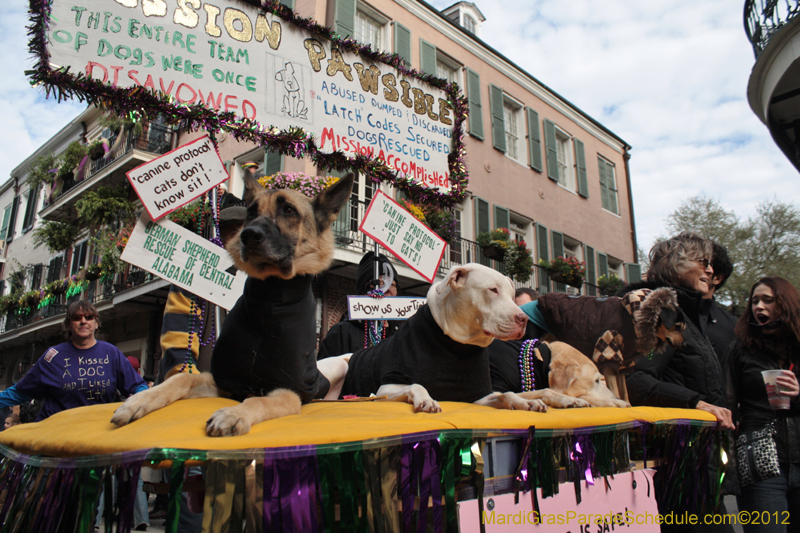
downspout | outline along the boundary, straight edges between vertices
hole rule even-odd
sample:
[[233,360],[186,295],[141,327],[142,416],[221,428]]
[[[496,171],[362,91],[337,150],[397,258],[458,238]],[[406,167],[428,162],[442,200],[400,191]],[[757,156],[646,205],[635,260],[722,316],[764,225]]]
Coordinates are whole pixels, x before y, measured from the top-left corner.
[[633,249],[633,253],[634,263],[638,263],[638,248],[635,224],[634,212],[631,183],[629,162],[630,158],[629,148],[626,144],[623,148],[623,156],[627,188],[629,201],[630,220],[631,228],[631,234]]

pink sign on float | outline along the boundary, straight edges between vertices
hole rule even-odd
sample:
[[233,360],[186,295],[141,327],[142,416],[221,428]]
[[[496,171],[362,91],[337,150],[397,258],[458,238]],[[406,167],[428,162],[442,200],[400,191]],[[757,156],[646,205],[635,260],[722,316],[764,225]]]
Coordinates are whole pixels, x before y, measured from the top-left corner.
[[602,478],[598,478],[593,486],[581,481],[581,503],[577,504],[572,483],[561,484],[559,494],[544,499],[539,488],[539,514],[533,509],[530,492],[520,492],[518,505],[514,503],[514,493],[484,498],[484,510],[480,512],[477,499],[458,502],[459,533],[480,533],[482,523],[485,533],[604,533],[617,530],[660,533],[660,523],[652,478],[656,471],[649,469],[618,474],[608,478],[608,489]]
[[166,215],[209,191],[229,178],[228,174],[212,140],[207,135],[196,140],[181,146],[128,172],[127,177],[153,221],[157,221]]

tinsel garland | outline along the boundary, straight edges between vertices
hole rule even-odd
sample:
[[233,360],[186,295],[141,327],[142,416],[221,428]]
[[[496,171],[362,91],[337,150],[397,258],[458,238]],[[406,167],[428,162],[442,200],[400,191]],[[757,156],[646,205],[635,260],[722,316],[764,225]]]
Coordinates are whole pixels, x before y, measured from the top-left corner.
[[[142,463],[170,469],[170,500],[166,524],[167,531],[175,531],[185,470],[190,461],[205,463],[204,531],[241,531],[244,522],[258,520],[266,531],[444,532],[457,533],[456,502],[464,487],[471,488],[482,506],[484,488],[480,451],[488,436],[517,436],[522,442],[516,491],[529,490],[533,508],[539,511],[538,487],[544,499],[557,493],[563,474],[573,485],[580,502],[580,484],[628,470],[631,461],[626,448],[628,434],[647,428],[648,457],[666,459],[654,478],[655,495],[665,508],[693,511],[717,506],[722,465],[717,461],[724,441],[713,425],[681,421],[666,423],[633,422],[595,428],[491,431],[481,430],[440,430],[345,443],[252,450],[210,451],[159,449],[71,459],[58,459],[22,455],[0,445],[0,523],[7,532],[56,531],[55,523],[77,531],[90,531],[103,487],[108,495],[115,484],[117,499],[105,499],[106,530],[131,531],[133,501]],[[513,487],[495,494],[515,491]]]
[[351,170],[363,174],[374,182],[388,183],[407,192],[411,200],[447,207],[461,202],[466,196],[468,176],[465,160],[464,125],[468,112],[468,102],[456,83],[449,83],[443,79],[407,68],[401,55],[372,51],[369,45],[363,45],[352,39],[336,35],[331,29],[320,25],[312,19],[300,17],[277,0],[241,0],[251,5],[273,14],[317,37],[331,41],[334,47],[393,67],[403,74],[444,90],[454,111],[453,136],[454,146],[448,157],[451,191],[447,194],[418,185],[412,177],[401,175],[381,161],[360,154],[350,157],[339,151],[328,154],[319,151],[313,135],[296,126],[282,131],[275,127],[267,127],[254,120],[239,118],[232,112],[218,112],[199,104],[180,103],[172,96],[140,87],[118,88],[87,77],[82,73],[71,73],[68,68],[51,69],[46,45],[52,0],[30,0],[29,51],[38,60],[35,68],[26,72],[32,85],[42,84],[48,98],[51,94],[58,100],[74,98],[137,120],[150,120],[159,115],[163,116],[168,124],[184,127],[188,131],[204,130],[208,132],[226,131],[237,140],[268,146],[284,155],[298,158],[307,157],[319,168],[341,172]]

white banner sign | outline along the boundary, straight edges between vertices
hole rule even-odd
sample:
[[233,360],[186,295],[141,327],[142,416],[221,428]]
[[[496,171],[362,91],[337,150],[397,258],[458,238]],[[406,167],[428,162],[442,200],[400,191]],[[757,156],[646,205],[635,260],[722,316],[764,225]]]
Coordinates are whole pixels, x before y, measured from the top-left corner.
[[378,242],[429,282],[433,283],[447,243],[440,237],[384,193],[378,189],[366,212],[359,230]]
[[225,250],[196,234],[168,220],[153,222],[146,213],[142,213],[121,256],[122,260],[148,271],[226,309],[230,310],[243,292],[246,274],[233,268],[233,261]]
[[332,47],[331,42],[246,2],[185,0],[53,0],[46,47],[52,64],[120,88],[139,87],[164,93],[178,104],[202,105],[220,112],[228,112],[282,129],[297,127],[314,134],[321,152],[343,151],[349,157],[362,154],[381,161],[423,186],[441,191],[450,191],[448,154],[453,148],[454,111],[444,91],[401,73],[388,64],[363,59],[358,55]]
[[183,145],[160,157],[129,171],[126,175],[150,216],[155,221],[193,200],[228,179],[228,174],[220,157],[209,137],[205,136],[190,143]]
[[352,320],[406,320],[415,314],[419,308],[423,306],[426,302],[426,298],[420,297],[394,297],[374,298],[367,296],[348,296],[348,304],[349,318]]

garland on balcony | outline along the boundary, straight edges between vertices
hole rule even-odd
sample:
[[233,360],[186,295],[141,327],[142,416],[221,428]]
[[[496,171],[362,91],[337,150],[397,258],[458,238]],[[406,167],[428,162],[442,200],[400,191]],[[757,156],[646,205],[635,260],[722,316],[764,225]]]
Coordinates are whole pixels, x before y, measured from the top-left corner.
[[330,29],[320,25],[312,19],[300,17],[277,0],[244,0],[249,4],[277,16],[318,37],[331,41],[337,48],[393,67],[403,74],[429,84],[446,92],[448,104],[454,109],[453,149],[448,156],[450,174],[451,192],[447,194],[418,185],[412,177],[398,175],[397,171],[381,161],[359,154],[348,158],[341,150],[326,155],[318,149],[313,135],[298,127],[291,127],[283,131],[273,126],[268,128],[254,120],[238,117],[232,112],[218,112],[199,104],[182,103],[172,96],[139,87],[117,88],[64,68],[51,70],[47,48],[47,35],[50,20],[52,0],[30,0],[31,23],[28,27],[29,52],[39,60],[33,70],[26,71],[32,85],[42,84],[48,98],[51,94],[58,100],[73,98],[111,110],[133,121],[138,121],[154,115],[163,115],[169,124],[185,124],[187,131],[204,130],[208,132],[227,131],[238,141],[248,141],[260,145],[266,145],[284,155],[300,158],[308,157],[319,167],[337,171],[355,170],[375,182],[389,183],[407,192],[413,200],[444,206],[451,206],[465,199],[468,180],[466,164],[463,126],[468,113],[468,102],[456,83],[450,83],[433,75],[421,73],[405,66],[404,59],[400,55],[373,51],[369,45],[363,45],[352,39],[339,37]]

